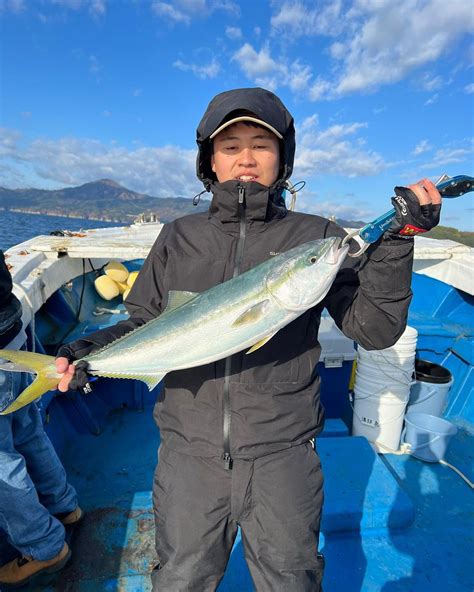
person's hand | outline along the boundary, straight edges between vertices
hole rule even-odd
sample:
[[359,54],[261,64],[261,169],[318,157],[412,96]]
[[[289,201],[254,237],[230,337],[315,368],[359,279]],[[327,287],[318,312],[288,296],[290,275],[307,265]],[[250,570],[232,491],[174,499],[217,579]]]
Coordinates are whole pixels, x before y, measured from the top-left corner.
[[58,385],[58,390],[62,392],[73,391],[80,391],[88,395],[92,390],[90,383],[90,378],[87,372],[88,363],[84,361],[80,361],[75,364],[70,363],[66,357],[58,357],[56,360],[56,369],[58,373],[64,373]]
[[73,377],[75,372],[75,368],[74,364],[70,364],[68,358],[64,357],[59,357],[55,359],[56,367],[56,371],[60,374],[64,374],[59,383],[57,389],[62,392],[67,392],[69,389],[69,385]]
[[395,187],[395,191],[396,197],[392,197],[392,203],[396,211],[396,215],[391,225],[388,230],[389,235],[394,235],[404,238],[409,238],[417,234],[425,232],[435,227],[439,222],[441,206],[441,196],[434,183],[428,179],[423,179],[420,181],[406,187]]
[[56,360],[56,371],[63,375],[57,387],[59,391],[64,392],[72,390],[76,391],[79,390],[86,394],[90,393],[92,390],[88,373],[87,374],[88,362],[80,360],[76,363],[75,360],[80,359],[98,347],[90,342],[83,340],[79,340],[64,345],[59,348]]

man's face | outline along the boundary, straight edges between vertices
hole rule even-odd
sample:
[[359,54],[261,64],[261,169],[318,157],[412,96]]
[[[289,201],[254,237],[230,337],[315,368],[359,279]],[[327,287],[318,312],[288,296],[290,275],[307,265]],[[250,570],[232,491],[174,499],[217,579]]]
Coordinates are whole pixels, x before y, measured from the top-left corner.
[[279,142],[277,137],[271,132],[262,127],[250,125],[240,122],[226,128],[215,137],[213,141],[214,152],[211,158],[211,166],[219,182],[224,182],[230,180],[240,180],[244,182],[256,181],[265,186],[270,186],[278,179],[279,165]]

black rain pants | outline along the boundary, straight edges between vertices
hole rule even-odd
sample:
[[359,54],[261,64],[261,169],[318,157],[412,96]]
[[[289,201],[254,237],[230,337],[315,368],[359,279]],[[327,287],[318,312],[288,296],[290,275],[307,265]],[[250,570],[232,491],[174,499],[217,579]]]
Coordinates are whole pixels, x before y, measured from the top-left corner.
[[308,443],[252,460],[234,460],[232,470],[225,470],[222,459],[195,457],[171,450],[162,445],[159,450],[159,462],[155,474],[153,495],[156,527],[156,545],[160,566],[152,572],[153,592],[208,592],[215,591],[224,574],[239,524],[246,560],[257,592],[320,592],[325,559],[318,552],[318,544],[321,510],[323,499],[321,463],[312,445]]

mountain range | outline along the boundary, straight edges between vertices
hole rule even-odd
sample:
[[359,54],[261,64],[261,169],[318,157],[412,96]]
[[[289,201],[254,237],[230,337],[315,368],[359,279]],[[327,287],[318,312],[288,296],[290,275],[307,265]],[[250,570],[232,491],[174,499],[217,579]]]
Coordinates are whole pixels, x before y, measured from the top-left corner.
[[[0,209],[52,215],[109,221],[121,223],[128,223],[139,214],[152,212],[157,215],[160,220],[165,223],[184,215],[208,210],[209,204],[208,199],[202,199],[198,205],[194,206],[191,198],[175,197],[157,197],[132,191],[110,179],[102,179],[77,186],[54,190],[49,190],[29,188],[23,189],[11,189],[0,187]],[[364,222],[338,219],[337,221],[341,226],[352,227],[364,226]]]
[[162,222],[168,222],[179,216],[206,210],[209,206],[209,202],[202,200],[198,206],[193,206],[192,199],[179,197],[156,197],[132,191],[109,179],[103,179],[78,186],[54,190],[47,190],[30,188],[24,189],[11,189],[0,187],[0,208],[8,210],[99,220],[109,221],[121,223],[129,223],[137,216],[142,213],[154,212]]
[[[110,179],[102,179],[74,187],[52,190],[30,188],[22,189],[10,189],[0,186],[0,209],[60,216],[125,223],[129,223],[141,213],[153,213],[164,223],[188,214],[206,211],[210,205],[208,199],[202,199],[196,207],[190,197],[157,197],[132,191]],[[474,247],[474,232],[461,232],[454,228],[440,226],[425,235],[435,238],[448,238]],[[340,225],[347,228],[361,228],[366,222],[359,220],[348,220],[337,218],[334,220]]]

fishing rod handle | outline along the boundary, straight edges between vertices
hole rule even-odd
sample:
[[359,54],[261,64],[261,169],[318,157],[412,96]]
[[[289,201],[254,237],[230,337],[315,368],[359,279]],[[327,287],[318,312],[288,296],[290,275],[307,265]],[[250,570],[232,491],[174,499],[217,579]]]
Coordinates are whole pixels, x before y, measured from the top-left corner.
[[[460,175],[453,177],[448,177],[444,174],[436,185],[437,188],[443,198],[453,198],[458,197],[466,193],[474,190],[474,177],[465,175]],[[396,214],[396,210],[393,208],[380,216],[363,227],[359,232],[359,236],[367,243],[372,243],[378,240],[390,226]]]

